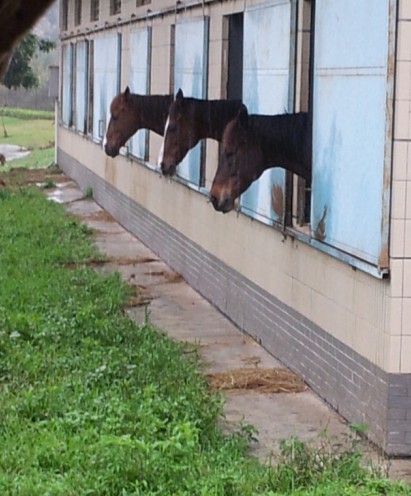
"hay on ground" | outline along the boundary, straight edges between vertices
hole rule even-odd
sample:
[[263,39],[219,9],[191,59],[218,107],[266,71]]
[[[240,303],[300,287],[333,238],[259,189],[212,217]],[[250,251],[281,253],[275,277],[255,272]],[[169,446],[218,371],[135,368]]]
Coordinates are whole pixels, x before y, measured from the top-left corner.
[[297,375],[288,369],[278,368],[261,368],[255,367],[253,368],[242,368],[221,372],[208,373],[206,377],[211,388],[219,390],[232,390],[236,389],[249,390],[266,393],[295,393],[304,391],[307,387],[303,380]]

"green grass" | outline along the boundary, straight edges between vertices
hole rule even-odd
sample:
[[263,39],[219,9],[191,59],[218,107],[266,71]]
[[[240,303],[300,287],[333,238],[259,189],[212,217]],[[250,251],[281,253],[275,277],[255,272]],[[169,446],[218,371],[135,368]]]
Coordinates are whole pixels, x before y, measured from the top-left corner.
[[183,345],[172,341],[149,324],[137,326],[128,319],[122,308],[130,292],[117,273],[100,276],[86,263],[99,257],[91,242],[89,229],[66,215],[62,206],[46,200],[38,189],[18,188],[0,190],[0,333],[0,494],[6,496],[124,496],[128,495],[205,496],[297,495],[301,496],[374,495],[411,495],[410,487],[388,481],[361,467],[357,447],[342,452],[312,449],[295,439],[285,441],[276,467],[263,466],[245,454],[250,427],[239,427],[237,434],[225,437],[215,424],[222,412],[222,397],[209,391],[193,354],[185,354]]
[[12,117],[16,117],[20,119],[43,119],[54,120],[54,112],[52,111],[29,109],[10,107],[0,107],[0,117],[3,116]]
[[[23,118],[6,116],[2,117],[2,111],[0,111],[0,144],[13,144],[21,146],[31,151],[29,155],[25,157],[7,162],[2,169],[7,170],[11,168],[21,167],[30,168],[41,168],[46,167],[54,163],[54,124],[52,120],[38,117],[27,117]],[[7,133],[7,138],[4,134],[3,123]],[[23,109],[13,109],[7,108],[8,111],[14,110],[15,111]],[[32,111],[36,113],[41,111]]]

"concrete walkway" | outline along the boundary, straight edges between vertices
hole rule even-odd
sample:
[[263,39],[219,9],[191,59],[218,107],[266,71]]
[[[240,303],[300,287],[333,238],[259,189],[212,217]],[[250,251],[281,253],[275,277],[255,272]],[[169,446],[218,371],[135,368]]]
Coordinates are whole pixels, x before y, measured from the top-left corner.
[[30,154],[30,151],[18,145],[8,144],[0,144],[0,153],[4,155],[6,159],[6,161],[10,161],[24,157]]
[[[97,269],[103,271],[118,271],[129,284],[137,286],[138,302],[128,311],[131,318],[138,323],[143,322],[148,307],[150,322],[173,338],[195,344],[199,351],[205,372],[229,371],[245,367],[256,368],[282,368],[281,364],[252,339],[240,331],[215,308],[190,287],[179,275],[174,272],[149,249],[123,228],[92,200],[86,199],[74,182],[59,183],[55,190],[45,190],[49,198],[65,204],[67,212],[77,216],[96,231],[95,239],[98,247],[110,260]],[[224,428],[229,429],[241,422],[254,425],[258,441],[250,446],[250,453],[263,458],[278,452],[279,440],[292,436],[318,444],[324,441],[319,435],[325,431],[332,442],[345,443],[350,436],[350,430],[342,418],[332,410],[310,390],[297,393],[262,393],[254,391],[238,390],[225,392],[225,418],[222,422]],[[397,460],[389,462],[383,460],[377,451],[368,445],[365,456],[377,461],[390,476],[411,481],[411,460]]]

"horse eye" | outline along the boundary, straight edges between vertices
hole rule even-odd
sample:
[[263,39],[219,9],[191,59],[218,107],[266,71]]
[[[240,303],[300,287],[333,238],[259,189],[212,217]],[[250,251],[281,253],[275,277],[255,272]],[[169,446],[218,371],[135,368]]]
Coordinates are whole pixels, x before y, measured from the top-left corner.
[[168,129],[169,132],[175,132],[177,129],[177,125],[175,124],[169,124]]
[[112,113],[111,118],[114,122],[115,121],[118,119],[118,116],[113,114]]

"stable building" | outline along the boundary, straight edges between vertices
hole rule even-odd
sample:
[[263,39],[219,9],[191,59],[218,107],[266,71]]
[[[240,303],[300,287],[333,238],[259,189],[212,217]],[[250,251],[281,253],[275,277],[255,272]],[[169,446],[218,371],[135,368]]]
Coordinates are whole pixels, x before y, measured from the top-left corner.
[[[407,0],[204,0],[61,0],[61,53],[57,153],[59,166],[85,190],[90,187],[97,202],[176,270],[197,290],[288,367],[300,373],[312,389],[350,422],[367,423],[369,438],[391,455],[411,456],[411,3]],[[163,137],[151,131],[139,130],[114,160],[103,152],[104,135],[110,116],[110,102],[127,87],[139,94],[175,94],[180,87],[186,96],[208,99],[242,99],[251,114],[267,114],[308,111],[312,114],[312,184],[279,168],[268,169],[241,197],[237,211],[224,215],[213,210],[207,199],[218,161],[219,143],[208,139],[200,143],[185,158],[171,181],[160,178],[156,163]]]

